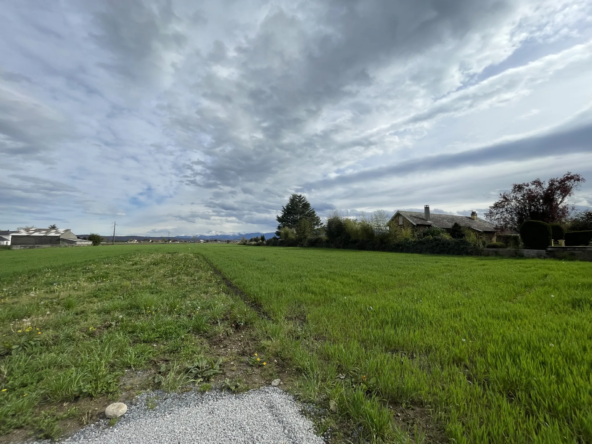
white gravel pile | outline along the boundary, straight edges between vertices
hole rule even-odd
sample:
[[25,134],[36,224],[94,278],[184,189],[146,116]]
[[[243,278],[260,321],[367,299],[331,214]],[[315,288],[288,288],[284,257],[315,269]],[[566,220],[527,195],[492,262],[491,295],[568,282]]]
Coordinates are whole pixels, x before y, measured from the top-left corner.
[[[137,398],[128,411],[114,426],[108,427],[108,421],[104,420],[80,431],[63,443],[97,443],[105,444],[140,443],[144,444],[223,443],[324,443],[323,439],[314,434],[312,422],[300,414],[300,407],[290,395],[275,387],[266,387],[238,395],[215,391],[205,393],[189,392],[181,394],[167,394],[162,392],[146,393]],[[150,404],[155,402],[157,407],[149,409]]]

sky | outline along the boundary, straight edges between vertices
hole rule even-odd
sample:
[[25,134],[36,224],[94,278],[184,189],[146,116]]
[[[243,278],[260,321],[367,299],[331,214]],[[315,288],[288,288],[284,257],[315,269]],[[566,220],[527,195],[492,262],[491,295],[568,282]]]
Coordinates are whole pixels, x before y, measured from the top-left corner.
[[110,233],[116,220],[119,235],[181,235],[268,232],[276,228],[275,218],[292,193],[303,193],[322,218],[337,210],[352,217],[377,210],[422,209],[424,205],[453,214],[484,213],[511,184],[578,173],[588,180],[570,199],[580,209],[592,207],[592,3],[588,0],[448,0],[196,1],[84,0],[21,0],[3,2],[0,11],[0,229],[56,224],[77,233]]

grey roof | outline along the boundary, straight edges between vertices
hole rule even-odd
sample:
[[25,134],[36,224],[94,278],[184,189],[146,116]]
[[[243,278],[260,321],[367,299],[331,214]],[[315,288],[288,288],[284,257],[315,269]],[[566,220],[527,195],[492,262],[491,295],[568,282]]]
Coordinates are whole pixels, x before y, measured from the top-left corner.
[[496,231],[494,225],[484,220],[478,218],[475,220],[468,216],[462,216],[434,213],[430,214],[430,221],[426,221],[424,213],[420,212],[398,211],[394,215],[401,215],[415,225],[426,226],[431,226],[443,229],[450,229],[454,223],[458,223],[462,227],[466,227],[483,232],[492,232]]
[[10,236],[6,235],[4,235],[0,234],[0,240],[3,241],[9,241],[11,240]]
[[0,230],[0,235],[5,236],[9,236],[18,232],[19,231],[4,230]]
[[34,228],[29,229],[21,229],[17,232],[12,233],[12,235],[19,236],[61,236],[66,233],[70,231],[70,229],[54,229]]

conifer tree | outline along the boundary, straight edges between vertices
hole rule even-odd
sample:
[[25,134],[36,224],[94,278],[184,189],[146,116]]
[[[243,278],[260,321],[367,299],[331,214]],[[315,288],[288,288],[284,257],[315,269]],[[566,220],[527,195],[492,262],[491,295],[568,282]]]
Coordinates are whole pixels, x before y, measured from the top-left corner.
[[301,219],[306,219],[314,230],[322,226],[322,223],[315,211],[307,200],[306,197],[300,194],[292,194],[289,199],[288,204],[282,208],[282,213],[275,218],[279,224],[276,233],[279,237],[282,228],[286,227],[294,230],[297,228],[298,224]]

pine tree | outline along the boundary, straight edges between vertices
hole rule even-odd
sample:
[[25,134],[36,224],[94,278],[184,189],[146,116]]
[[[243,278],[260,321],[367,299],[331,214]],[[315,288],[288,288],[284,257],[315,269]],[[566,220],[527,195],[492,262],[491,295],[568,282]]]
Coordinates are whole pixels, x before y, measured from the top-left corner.
[[294,230],[296,229],[300,220],[304,218],[308,221],[313,230],[321,227],[322,223],[320,219],[316,214],[315,210],[311,206],[306,197],[300,194],[292,194],[289,199],[288,204],[282,208],[282,214],[276,217],[276,219],[279,224],[276,233],[278,237],[283,227],[287,227]]

